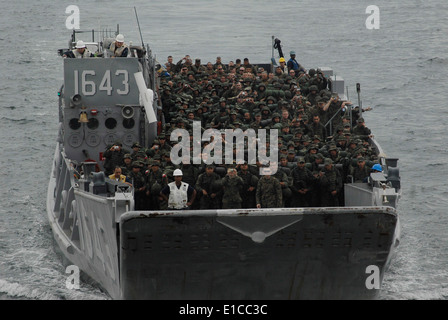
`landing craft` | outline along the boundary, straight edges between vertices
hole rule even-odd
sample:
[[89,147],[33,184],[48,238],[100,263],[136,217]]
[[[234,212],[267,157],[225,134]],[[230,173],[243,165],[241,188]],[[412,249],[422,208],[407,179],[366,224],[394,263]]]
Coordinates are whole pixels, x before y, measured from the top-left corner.
[[[63,59],[64,82],[59,91],[59,129],[47,194],[48,217],[56,242],[67,259],[95,281],[114,299],[365,299],[377,297],[380,286],[371,281],[382,281],[399,239],[399,220],[396,208],[401,194],[399,171],[396,159],[387,157],[376,140],[369,137],[369,146],[383,171],[370,174],[366,182],[344,181],[343,205],[336,207],[303,207],[190,210],[179,211],[163,209],[135,210],[136,189],[128,184],[109,179],[104,172],[104,152],[119,140],[127,150],[136,142],[149,149],[160,132],[163,115],[159,103],[161,74],[149,46],[130,46],[128,58],[108,58],[107,45],[116,37],[101,31],[86,45],[97,57],[84,59]],[[331,89],[345,100],[343,79],[334,76],[331,68],[321,68],[321,72],[331,83]],[[75,45],[80,31],[74,31],[69,43],[70,50]],[[225,172],[218,166],[215,171],[224,178]],[[291,168],[281,168],[286,172],[291,176]],[[270,71],[271,65],[259,65]],[[352,160],[345,153],[346,160],[351,164]],[[205,166],[197,165],[201,172]]]

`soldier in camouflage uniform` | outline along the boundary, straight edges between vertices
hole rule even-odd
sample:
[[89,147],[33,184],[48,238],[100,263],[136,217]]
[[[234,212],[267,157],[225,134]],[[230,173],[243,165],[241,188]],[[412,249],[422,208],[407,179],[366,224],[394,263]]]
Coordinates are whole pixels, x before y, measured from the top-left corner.
[[312,104],[310,105],[316,105],[317,103],[316,99],[318,96],[318,87],[315,85],[311,85],[309,88],[309,93],[306,97],[307,101],[308,101]]
[[320,205],[323,207],[335,207],[339,206],[339,194],[342,188],[342,181],[341,176],[338,170],[334,167],[331,159],[327,158],[324,161],[324,170],[320,173],[319,177],[320,181],[321,197],[321,201]]
[[334,163],[342,163],[342,160],[337,147],[335,144],[330,144],[328,148],[329,157],[333,162]]
[[[289,207],[290,205],[291,198],[292,194],[291,187],[292,183],[292,179],[289,179],[285,172],[278,168],[278,170],[272,176],[276,178],[280,183],[282,191],[282,206],[285,207]],[[271,161],[271,165],[277,166],[279,164],[272,162]]]
[[160,147],[161,152],[170,152],[172,148],[169,144],[168,144],[166,135],[163,133],[161,133],[158,138],[158,139],[160,143],[159,149]]
[[122,173],[127,176],[132,172],[132,158],[130,153],[124,155],[124,161],[123,159],[124,165],[120,168],[122,169]]
[[229,121],[230,117],[226,107],[220,107],[219,109],[219,113],[216,114],[211,121],[211,124],[212,128],[219,129],[225,129],[225,124]]
[[195,187],[199,174],[199,168],[196,166],[189,163],[182,163],[180,166],[181,171],[182,169],[183,175],[183,182],[188,183],[190,186]]
[[160,144],[159,140],[154,140],[151,148],[146,150],[146,154],[148,157],[153,159],[156,155],[158,155],[160,156],[162,152],[160,148]]
[[144,175],[141,172],[142,165],[138,162],[133,162],[132,167],[132,171],[128,177],[132,184],[134,188],[135,210],[143,210],[147,209],[146,206],[146,198],[145,200],[146,192],[146,183]]
[[241,192],[243,188],[244,183],[241,177],[238,176],[235,168],[229,168],[227,171],[227,175],[223,178],[221,183],[223,188],[222,205],[222,209],[237,209],[241,208],[242,201]]
[[319,151],[318,146],[314,144],[310,144],[308,147],[306,155],[304,156],[305,160],[305,162],[309,163],[313,163],[315,158],[315,156],[318,152]]
[[[365,159],[361,157],[357,158],[357,165],[355,166],[350,166],[349,173],[349,174],[352,178],[354,183],[355,182],[367,182],[367,179],[370,175],[370,169],[366,164]],[[353,181],[348,181],[348,182],[352,182]]]
[[292,171],[293,184],[291,188],[292,190],[292,198],[291,207],[307,207],[312,204],[311,200],[312,200],[311,196],[316,178],[314,177],[312,173],[305,165],[306,165],[304,157],[300,157],[297,162],[297,165]]
[[326,139],[327,135],[326,129],[324,125],[322,124],[320,116],[318,114],[314,114],[313,116],[312,123],[307,128],[311,131],[308,135],[311,137],[318,136],[322,142]]
[[205,72],[206,71],[206,67],[205,66],[201,64],[201,59],[197,58],[196,57],[195,62],[191,67],[192,71],[196,74],[200,74]]
[[146,196],[149,203],[148,207],[152,210],[160,210],[160,203],[159,199],[160,195],[160,191],[168,184],[167,178],[160,168],[159,162],[152,159],[149,163],[151,167],[146,176]]
[[282,207],[282,191],[280,183],[276,178],[271,175],[271,168],[263,168],[265,174],[260,178],[257,186],[256,197],[257,208],[278,208]]
[[365,126],[365,122],[363,118],[359,118],[357,121],[357,125],[353,128],[352,133],[354,135],[363,140],[367,141],[368,139],[371,135],[371,130]]
[[219,183],[221,178],[218,174],[214,172],[214,165],[207,165],[204,173],[200,174],[196,183],[196,189],[199,196],[200,194],[200,209],[218,209],[220,205],[218,199],[219,199],[218,194],[220,190]]
[[254,121],[250,124],[250,128],[255,130],[262,129],[263,127],[261,113],[257,113],[256,112]]
[[258,177],[254,174],[250,172],[247,161],[239,166],[240,171],[239,171],[238,175],[242,178],[243,182],[243,188],[241,192],[242,202],[242,208],[255,208],[256,205],[255,200],[255,195],[258,182]]
[[142,150],[142,148],[140,144],[136,142],[132,146],[133,151],[131,154],[132,161],[134,161],[145,160],[146,156],[146,155]]
[[122,143],[117,141],[105,151],[103,155],[105,159],[104,167],[106,176],[111,175],[113,172],[115,167],[118,166],[123,166],[123,163],[124,155],[128,153],[130,153],[123,149],[122,148]]

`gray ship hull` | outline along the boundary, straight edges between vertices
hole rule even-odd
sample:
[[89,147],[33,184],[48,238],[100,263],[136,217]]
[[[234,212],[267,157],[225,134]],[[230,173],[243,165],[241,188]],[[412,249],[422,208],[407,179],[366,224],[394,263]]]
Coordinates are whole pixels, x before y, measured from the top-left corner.
[[337,299],[374,299],[380,290],[371,287],[369,265],[379,271],[378,278],[381,282],[394,248],[398,243],[398,218],[394,209],[389,207],[365,208],[346,208],[284,209],[259,212],[238,210],[233,212],[219,210],[212,212],[153,213],[131,212],[122,217],[120,225],[120,266],[123,297],[133,299]]
[[[126,211],[130,200],[124,196],[106,197],[86,192],[71,182],[73,175],[58,147],[56,151],[47,197],[47,209],[55,240],[66,258],[99,284],[114,299],[348,299],[371,299],[377,296],[382,280],[399,238],[399,222],[396,210],[390,207],[289,208],[273,209],[190,211]],[[375,288],[367,288],[373,279],[368,266],[374,266],[377,271]]]

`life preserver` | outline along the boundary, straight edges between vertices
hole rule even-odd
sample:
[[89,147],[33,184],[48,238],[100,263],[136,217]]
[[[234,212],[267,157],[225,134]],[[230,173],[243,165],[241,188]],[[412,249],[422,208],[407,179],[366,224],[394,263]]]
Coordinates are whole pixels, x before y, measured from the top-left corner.
[[[119,48],[115,46],[115,42],[113,42],[110,47],[109,49],[111,52],[112,56],[118,57],[122,57],[124,50],[128,48],[127,45],[124,44],[120,47]],[[127,57],[127,54],[126,55]]]

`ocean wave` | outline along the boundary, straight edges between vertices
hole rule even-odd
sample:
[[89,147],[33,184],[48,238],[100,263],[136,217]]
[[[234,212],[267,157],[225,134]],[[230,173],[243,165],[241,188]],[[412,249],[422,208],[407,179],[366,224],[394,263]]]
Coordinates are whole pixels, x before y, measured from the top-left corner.
[[85,282],[81,282],[81,289],[69,289],[56,286],[42,286],[36,287],[33,285],[24,284],[3,279],[0,279],[0,300],[110,300],[110,298],[98,288],[93,287]]
[[446,300],[448,297],[448,287],[441,290],[439,286],[435,286],[432,288],[426,288],[415,290],[404,291],[396,292],[388,292],[386,291],[380,295],[380,300]]
[[39,289],[33,288],[14,282],[10,282],[6,280],[0,279],[0,291],[2,299],[9,300],[13,300],[11,299],[18,300],[22,299],[25,300],[60,300],[61,298],[47,292],[45,292]]
[[17,124],[28,124],[36,122],[36,120],[32,119],[27,119],[23,118],[19,119],[15,119],[7,117],[2,117],[1,119],[0,117],[0,121],[4,121],[11,122]]
[[426,60],[426,62],[442,64],[444,64],[448,63],[448,58],[434,57],[435,58],[430,58]]

